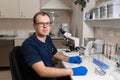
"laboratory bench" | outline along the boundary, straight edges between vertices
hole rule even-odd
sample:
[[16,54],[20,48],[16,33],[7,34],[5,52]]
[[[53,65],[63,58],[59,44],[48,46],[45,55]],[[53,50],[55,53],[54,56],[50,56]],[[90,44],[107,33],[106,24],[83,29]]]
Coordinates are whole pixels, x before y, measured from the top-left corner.
[[[89,55],[85,56],[81,55],[82,59],[82,63],[80,64],[74,64],[62,61],[60,63],[63,67],[68,68],[72,68],[80,66],[84,66],[87,67],[88,71],[88,73],[84,76],[70,76],[71,78],[71,80],[119,80],[120,78],[120,68],[117,68],[116,65],[116,61],[115,60],[111,60],[106,57],[102,54],[92,54],[94,55]],[[95,68],[100,68],[95,64],[93,62],[93,58],[95,58],[103,62],[109,66],[109,68],[107,69],[102,69],[106,72],[105,73],[104,75],[95,73]],[[64,51],[66,50],[62,49],[57,50],[61,52],[65,55],[70,56],[79,56],[79,52],[66,52]]]

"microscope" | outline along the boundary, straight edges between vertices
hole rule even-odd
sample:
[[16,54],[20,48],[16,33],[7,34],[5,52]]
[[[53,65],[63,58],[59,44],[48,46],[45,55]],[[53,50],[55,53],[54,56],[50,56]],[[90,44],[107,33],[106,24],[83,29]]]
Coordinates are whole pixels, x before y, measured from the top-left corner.
[[79,38],[75,37],[73,37],[72,38],[71,33],[67,32],[63,32],[64,38],[65,42],[66,40],[65,45],[69,47],[70,51],[78,51],[80,49],[79,42]]

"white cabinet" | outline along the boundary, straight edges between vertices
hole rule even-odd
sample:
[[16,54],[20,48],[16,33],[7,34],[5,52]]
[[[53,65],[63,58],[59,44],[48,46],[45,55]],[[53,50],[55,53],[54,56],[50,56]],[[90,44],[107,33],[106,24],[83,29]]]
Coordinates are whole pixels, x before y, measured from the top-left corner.
[[3,16],[3,9],[4,5],[3,7],[3,3],[4,2],[0,1],[0,18],[4,17]]
[[9,63],[9,54],[10,50],[14,47],[13,39],[0,39],[0,67],[6,67],[10,66]]
[[1,0],[0,3],[0,18],[17,18],[19,15],[19,1],[17,0]]
[[40,0],[1,0],[0,3],[0,18],[32,18],[35,13],[39,11],[40,11]]
[[20,17],[23,18],[32,18],[36,12],[40,11],[40,0],[20,0]]

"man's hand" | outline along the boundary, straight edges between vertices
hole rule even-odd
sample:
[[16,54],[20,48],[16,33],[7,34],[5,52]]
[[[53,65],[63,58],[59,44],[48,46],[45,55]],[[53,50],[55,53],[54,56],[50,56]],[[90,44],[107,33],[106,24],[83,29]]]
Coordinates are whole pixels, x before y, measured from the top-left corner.
[[69,63],[76,63],[80,64],[82,62],[82,58],[79,56],[73,56],[75,57],[70,57],[68,60]]
[[73,72],[73,76],[83,76],[87,74],[88,70],[86,67],[82,66],[79,67],[73,68],[72,67]]

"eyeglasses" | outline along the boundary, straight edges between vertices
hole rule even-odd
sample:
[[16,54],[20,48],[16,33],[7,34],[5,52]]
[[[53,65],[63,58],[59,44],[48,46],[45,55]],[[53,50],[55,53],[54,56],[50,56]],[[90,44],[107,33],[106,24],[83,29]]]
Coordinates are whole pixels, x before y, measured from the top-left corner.
[[43,22],[40,22],[36,23],[37,25],[42,26],[50,26],[51,24],[51,22],[45,22],[47,23]]

